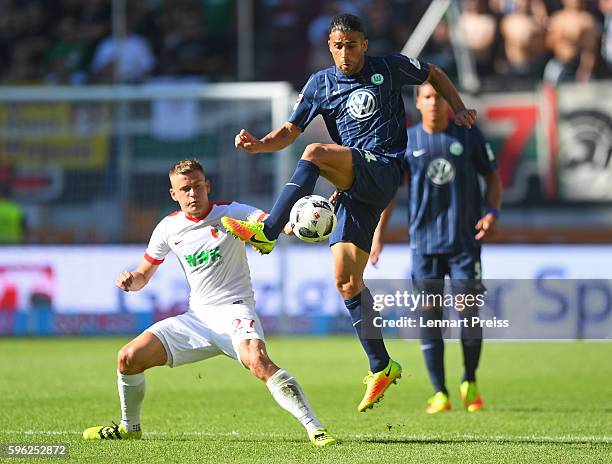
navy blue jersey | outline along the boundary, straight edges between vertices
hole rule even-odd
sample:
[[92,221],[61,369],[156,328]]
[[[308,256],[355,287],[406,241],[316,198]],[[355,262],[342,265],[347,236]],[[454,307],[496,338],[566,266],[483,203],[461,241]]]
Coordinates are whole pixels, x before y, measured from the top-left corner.
[[403,156],[406,146],[405,116],[404,105],[401,94],[401,87],[405,85],[417,85],[423,83],[429,75],[428,65],[414,58],[409,58],[399,54],[380,57],[365,56],[364,66],[360,72],[347,77],[334,65],[311,75],[301,92],[289,121],[303,130],[318,114],[322,115],[331,138],[338,144],[347,147],[365,149],[384,156],[398,158]]
[[404,158],[404,167],[409,171],[410,239],[411,246],[417,253],[426,254],[450,253],[479,248],[481,243],[474,238],[476,234],[475,225],[483,214],[484,202],[479,182],[478,175],[485,176],[496,169],[493,152],[478,128],[474,126],[470,129],[450,122],[447,130],[430,134],[424,130],[422,124],[418,124],[408,129],[408,143]]

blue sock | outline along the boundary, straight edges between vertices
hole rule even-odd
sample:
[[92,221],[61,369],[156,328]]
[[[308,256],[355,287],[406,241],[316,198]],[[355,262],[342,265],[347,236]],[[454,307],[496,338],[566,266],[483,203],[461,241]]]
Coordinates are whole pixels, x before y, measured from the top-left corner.
[[[421,348],[432,385],[433,385],[435,392],[442,392],[448,395],[448,393],[445,382],[444,355],[444,343],[442,331],[439,327],[429,327],[421,326]],[[420,315],[424,321],[441,319],[443,316],[442,310],[438,309],[425,309],[420,312]]]
[[478,366],[481,353],[482,343],[482,339],[461,339],[462,344],[464,363],[464,372],[463,381],[476,382],[476,370]]
[[433,385],[435,392],[443,392],[448,395],[448,392],[445,383],[444,356],[444,342],[442,338],[432,338],[430,339],[421,339],[421,348],[432,385]]
[[[483,331],[481,325],[477,325],[473,327],[469,326],[462,326],[461,339],[464,363],[464,370],[463,381],[467,381],[476,382],[476,370],[478,366],[482,348],[482,343]],[[471,321],[471,313],[467,313],[466,316]]]
[[295,202],[304,196],[309,195],[313,192],[318,178],[320,174],[320,170],[318,166],[310,161],[301,159],[298,162],[293,175],[289,182],[285,185],[273,207],[269,215],[264,222],[264,234],[270,240],[276,240],[289,220],[290,211]]
[[344,302],[349,312],[357,335],[369,359],[370,371],[374,373],[381,371],[389,364],[390,358],[383,341],[382,332],[382,328],[374,326],[373,320],[380,314],[373,309],[373,299],[369,289],[364,287],[362,292]]

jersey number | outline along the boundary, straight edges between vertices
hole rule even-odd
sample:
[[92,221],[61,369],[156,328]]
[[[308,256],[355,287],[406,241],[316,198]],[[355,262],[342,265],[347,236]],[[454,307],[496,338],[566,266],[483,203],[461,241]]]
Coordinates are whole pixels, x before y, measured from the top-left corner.
[[252,333],[254,326],[254,320],[249,318],[243,318],[241,319],[235,318],[232,323],[233,329],[233,333],[235,334],[240,331],[245,331],[245,333]]

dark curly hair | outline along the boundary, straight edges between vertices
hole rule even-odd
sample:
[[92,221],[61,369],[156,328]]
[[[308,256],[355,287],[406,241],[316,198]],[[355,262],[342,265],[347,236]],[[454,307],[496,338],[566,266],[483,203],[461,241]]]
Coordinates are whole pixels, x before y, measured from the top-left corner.
[[351,14],[338,14],[333,17],[330,23],[329,32],[330,34],[335,31],[345,31],[343,32],[353,31],[362,33],[365,38],[366,34],[363,24],[359,18]]

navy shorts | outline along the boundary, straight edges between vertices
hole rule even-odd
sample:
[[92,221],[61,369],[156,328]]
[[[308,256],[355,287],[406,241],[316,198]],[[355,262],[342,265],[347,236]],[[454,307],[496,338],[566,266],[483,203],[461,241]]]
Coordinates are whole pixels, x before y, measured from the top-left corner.
[[[451,277],[451,290],[453,295],[477,295],[487,292],[481,280],[480,248],[473,250],[465,250],[457,253],[441,254],[419,254],[413,251],[412,258],[412,275],[414,290],[424,292],[429,295],[448,295],[444,291],[444,279],[447,274]],[[421,340],[443,339],[448,330],[422,324],[419,329]],[[436,307],[422,308],[419,312],[419,317],[426,321],[447,319],[451,317],[448,313]],[[482,340],[482,327],[478,325],[468,325],[461,327],[461,338],[466,340],[473,339]],[[469,306],[458,308],[456,301],[454,306],[461,315],[457,317],[470,321],[472,317],[478,316],[478,306]]]
[[442,293],[444,285],[443,280],[446,275],[450,276],[453,292],[479,294],[485,291],[481,281],[481,250],[479,248],[472,250],[467,250],[455,253],[443,254],[420,254],[413,251],[412,256],[412,278],[416,289],[431,292]]
[[349,190],[340,193],[336,205],[337,225],[330,237],[329,241],[330,245],[341,242],[349,242],[366,252],[370,252],[374,232],[377,226],[382,212],[393,198],[399,186],[401,179],[401,160],[383,156],[363,149],[351,148],[355,178],[354,182]]

